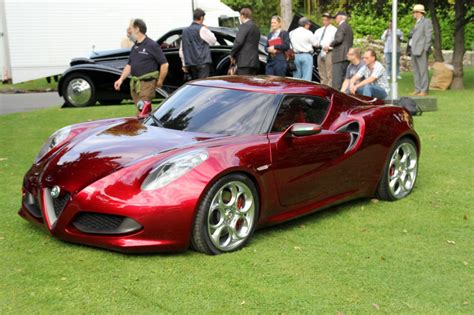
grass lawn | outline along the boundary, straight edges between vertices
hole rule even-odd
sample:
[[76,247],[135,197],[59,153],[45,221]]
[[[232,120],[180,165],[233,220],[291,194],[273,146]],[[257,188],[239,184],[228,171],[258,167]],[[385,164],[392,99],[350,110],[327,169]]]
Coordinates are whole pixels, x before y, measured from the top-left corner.
[[46,78],[40,78],[42,79],[33,80],[15,84],[6,84],[0,83],[0,92],[12,92],[17,90],[28,91],[35,92],[33,91],[38,91],[57,90],[57,82],[54,82],[54,80],[51,80],[51,84],[47,82]]
[[[55,130],[65,125],[86,120],[134,114],[132,105],[112,106],[98,106],[76,109],[48,109],[0,116],[0,172],[2,184],[0,195],[0,313],[145,313],[169,312],[178,313],[330,313],[402,313],[433,314],[474,313],[474,167],[474,68],[466,71],[466,91],[431,92],[438,98],[439,111],[426,113],[414,120],[422,142],[419,177],[413,194],[399,202],[376,202],[361,200],[339,206],[281,225],[258,231],[249,245],[239,252],[211,257],[191,251],[176,254],[128,255],[58,241],[18,216],[22,179],[44,140]],[[400,88],[400,94],[410,92],[413,77],[405,73]]]

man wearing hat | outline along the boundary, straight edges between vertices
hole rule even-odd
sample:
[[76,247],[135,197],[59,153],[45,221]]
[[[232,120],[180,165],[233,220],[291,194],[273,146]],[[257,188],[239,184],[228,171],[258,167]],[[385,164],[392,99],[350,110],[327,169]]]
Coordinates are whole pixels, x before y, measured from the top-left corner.
[[333,67],[332,65],[333,72],[332,74],[333,78],[332,83],[332,87],[340,91],[342,85],[349,62],[347,59],[348,50],[352,47],[353,43],[353,33],[352,28],[348,25],[346,21],[347,17],[346,13],[341,11],[336,14],[335,20],[338,26],[334,39],[330,45],[333,49],[332,57]]
[[332,54],[332,47],[330,47],[331,43],[334,41],[337,28],[331,24],[332,20],[332,16],[328,13],[324,13],[322,20],[323,26],[315,31],[314,36],[316,40],[317,45],[316,46],[320,51],[317,58],[318,64],[318,70],[322,84],[332,86],[332,69],[333,65]]
[[415,91],[409,94],[420,96],[426,96],[428,93],[429,78],[428,77],[428,54],[431,47],[433,29],[431,20],[424,17],[426,13],[423,5],[418,4],[413,7],[413,16],[416,20],[416,23],[411,32],[412,35],[409,44],[411,47],[411,58],[414,77]]
[[313,46],[316,46],[316,42],[312,32],[309,30],[311,25],[310,20],[305,17],[301,17],[299,21],[300,27],[290,32],[290,39],[293,49],[295,53],[295,60],[296,70],[293,74],[294,78],[302,79],[310,81],[312,80],[313,66]]

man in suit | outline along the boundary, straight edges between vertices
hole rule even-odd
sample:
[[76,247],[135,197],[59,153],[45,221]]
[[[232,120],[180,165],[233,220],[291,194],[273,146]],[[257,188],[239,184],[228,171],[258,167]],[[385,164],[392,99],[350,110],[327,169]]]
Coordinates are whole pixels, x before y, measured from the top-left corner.
[[260,67],[258,46],[260,38],[260,31],[256,24],[251,20],[252,12],[249,8],[243,8],[240,12],[240,18],[241,24],[239,27],[230,56],[232,62],[237,64],[237,75],[254,75],[258,73]]
[[411,49],[411,58],[414,77],[415,90],[409,95],[426,96],[428,93],[428,87],[429,83],[428,72],[428,56],[431,45],[433,29],[431,20],[425,18],[425,9],[423,5],[418,4],[413,7],[413,16],[416,20],[416,23],[411,32],[412,36],[409,42]]
[[352,47],[353,43],[353,32],[351,26],[346,22],[347,18],[346,13],[342,12],[338,12],[335,17],[338,28],[335,34],[335,38],[329,46],[333,48],[332,57],[332,87],[335,89],[340,90],[346,73],[346,70],[349,64],[347,57],[348,50]]
[[314,34],[314,37],[317,43],[316,48],[318,48],[320,51],[317,58],[318,71],[321,79],[321,84],[332,86],[332,69],[333,65],[332,58],[332,51],[329,46],[334,40],[337,29],[332,23],[332,16],[328,13],[324,13],[322,18],[323,26],[316,30]]

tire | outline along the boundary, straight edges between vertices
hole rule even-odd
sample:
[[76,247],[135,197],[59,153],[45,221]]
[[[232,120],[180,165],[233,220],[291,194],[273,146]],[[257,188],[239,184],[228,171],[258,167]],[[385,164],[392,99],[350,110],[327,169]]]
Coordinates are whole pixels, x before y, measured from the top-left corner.
[[67,77],[62,88],[62,93],[65,101],[68,106],[77,107],[83,107],[93,105],[97,102],[95,86],[92,80],[87,75],[79,73],[74,73]]
[[248,242],[254,233],[258,218],[259,212],[259,197],[255,185],[247,176],[235,173],[223,177],[213,184],[202,199],[199,205],[193,226],[191,241],[193,248],[197,251],[210,255],[214,255],[238,250],[244,247]]
[[399,140],[390,153],[389,157],[384,168],[383,174],[376,193],[377,198],[383,200],[392,201],[401,199],[409,195],[412,191],[416,182],[418,171],[418,155],[417,146],[411,139],[403,138]]

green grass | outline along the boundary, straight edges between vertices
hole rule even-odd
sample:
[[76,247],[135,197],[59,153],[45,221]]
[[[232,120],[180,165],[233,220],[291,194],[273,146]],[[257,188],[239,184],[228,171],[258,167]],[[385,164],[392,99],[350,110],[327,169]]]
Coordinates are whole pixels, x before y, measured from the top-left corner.
[[[134,114],[133,106],[97,106],[81,109],[50,109],[0,116],[0,172],[2,183],[0,196],[0,313],[152,313],[162,312],[183,313],[338,313],[402,313],[433,314],[474,313],[474,205],[473,201],[474,95],[474,68],[466,71],[466,91],[432,92],[438,99],[439,111],[426,113],[414,119],[422,142],[419,178],[413,194],[399,202],[376,202],[361,200],[339,206],[281,225],[258,231],[247,247],[235,253],[211,257],[191,251],[179,254],[127,255],[62,242],[17,216],[22,178],[42,143],[51,132],[67,124],[93,119]],[[411,90],[411,76],[405,75],[400,88],[401,95]]]
[[0,92],[11,92],[17,90],[27,91],[31,92],[42,91],[53,90],[57,90],[57,82],[52,81],[51,83],[47,83],[46,78],[40,78],[42,79],[33,80],[15,84],[6,84],[0,83]]

